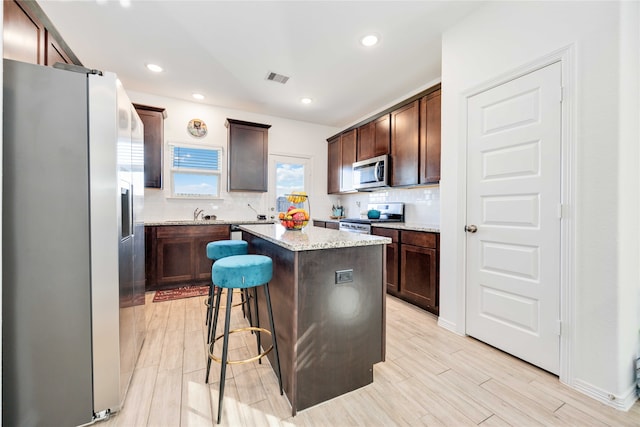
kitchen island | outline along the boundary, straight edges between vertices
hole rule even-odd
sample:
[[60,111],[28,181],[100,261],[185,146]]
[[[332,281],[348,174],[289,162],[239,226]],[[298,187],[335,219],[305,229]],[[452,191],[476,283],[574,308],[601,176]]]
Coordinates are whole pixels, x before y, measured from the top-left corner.
[[[392,240],[384,237],[351,233],[309,226],[301,231],[288,231],[280,225],[269,225],[245,225],[240,227],[243,233],[243,239],[249,243],[249,252],[269,256],[273,261],[273,278],[269,285],[279,349],[284,390],[292,406],[292,414],[373,382],[373,365],[385,359],[385,245]],[[267,319],[263,292],[258,292],[260,319]],[[270,344],[270,338],[265,335],[263,343],[266,349]],[[273,367],[273,351],[268,356]]]

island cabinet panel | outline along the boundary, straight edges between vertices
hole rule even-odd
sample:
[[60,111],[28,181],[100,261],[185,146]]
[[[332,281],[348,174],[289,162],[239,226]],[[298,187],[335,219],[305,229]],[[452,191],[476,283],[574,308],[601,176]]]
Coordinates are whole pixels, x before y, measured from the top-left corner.
[[212,241],[230,239],[230,225],[179,225],[175,226],[145,226],[146,262],[146,290],[164,289],[198,283],[208,283],[211,278],[211,262],[206,255],[206,245]]
[[375,235],[392,238],[392,243],[386,245],[386,288],[388,293],[398,297],[399,292],[399,288],[398,284],[399,280],[399,241],[400,231],[398,230],[389,229],[378,227],[372,227],[372,234]]
[[418,184],[419,158],[419,99],[404,106],[399,108],[391,113],[391,171],[390,186],[405,186]]
[[227,119],[226,125],[228,129],[228,191],[268,192],[268,130],[270,125]]
[[390,135],[390,115],[387,114],[379,118],[359,127],[358,132],[357,160],[364,160],[368,159],[389,153]]
[[[274,272],[269,288],[273,306],[276,334],[279,348],[284,390],[292,406],[292,413],[299,411],[371,383],[373,379],[373,364],[384,361],[385,353],[385,322],[383,245],[334,248],[304,251],[292,251],[250,233],[243,232],[243,239],[249,242],[249,252],[269,256],[273,259]],[[259,319],[267,319],[266,302],[262,291],[258,291]],[[352,280],[336,284],[336,271],[353,270]],[[267,348],[271,343],[270,336],[263,336],[263,347]],[[272,366],[276,366],[272,351],[268,356]]]
[[438,183],[440,179],[441,149],[441,91],[439,89],[421,98],[420,104],[420,184],[427,184]]
[[135,109],[143,123],[144,127],[144,186],[148,188],[163,188],[163,182],[162,177],[163,167],[164,135],[164,120],[167,116],[165,108],[155,107],[137,104],[134,104]]

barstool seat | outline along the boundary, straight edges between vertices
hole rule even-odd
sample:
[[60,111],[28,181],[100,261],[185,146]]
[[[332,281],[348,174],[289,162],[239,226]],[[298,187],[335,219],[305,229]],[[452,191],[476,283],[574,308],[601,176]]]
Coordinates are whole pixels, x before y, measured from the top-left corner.
[[243,255],[248,253],[248,242],[241,240],[221,240],[208,243],[206,247],[207,257],[214,261],[230,256],[237,255]]
[[244,289],[263,285],[271,280],[272,276],[272,262],[271,258],[261,255],[242,255],[228,257],[220,260],[212,267],[212,280],[215,285],[224,288]]
[[[219,398],[217,423],[220,423],[227,364],[245,363],[260,359],[268,354],[272,349],[274,352],[276,373],[278,378],[281,396],[283,391],[278,349],[268,284],[272,278],[273,266],[271,258],[261,255],[234,255],[217,260],[212,266],[212,283],[216,288],[213,301],[214,313],[212,320],[212,330],[207,361],[206,382],[208,383],[211,361],[214,360],[221,363],[221,369],[219,387]],[[233,294],[232,289],[241,289],[247,292],[251,289],[255,290],[259,287],[264,288],[270,331],[260,327],[257,303],[257,294],[253,297],[255,304],[256,327],[251,326],[238,329],[230,330],[230,317]],[[258,346],[258,355],[247,359],[231,361],[227,358],[229,334],[243,331],[256,331]],[[223,335],[215,337],[218,315],[221,304],[221,297],[222,289],[227,289],[227,300],[225,308],[225,322]],[[261,332],[271,336],[272,345],[267,349],[261,352],[260,337]],[[223,342],[222,354],[220,358],[214,355],[214,343],[222,338]]]
[[[206,247],[207,258],[209,258],[214,263],[218,260],[231,256],[238,255],[244,255],[248,253],[248,242],[241,240],[219,240],[217,241],[209,242]],[[208,298],[204,301],[207,308],[207,313],[205,322],[208,326],[207,337],[207,343],[209,343],[211,339],[211,317],[213,310],[213,282],[211,282],[208,294]],[[244,302],[249,300],[243,292],[243,297],[241,302],[237,305],[242,305],[243,314],[246,315]],[[250,310],[247,310],[250,322],[251,324],[251,314]]]

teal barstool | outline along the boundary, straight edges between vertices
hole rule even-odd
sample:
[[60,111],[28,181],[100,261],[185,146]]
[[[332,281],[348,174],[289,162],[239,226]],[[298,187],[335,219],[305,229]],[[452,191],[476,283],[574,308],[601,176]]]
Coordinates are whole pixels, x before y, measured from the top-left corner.
[[[261,359],[274,349],[275,357],[275,366],[280,388],[280,394],[283,394],[282,381],[276,335],[273,318],[272,307],[267,283],[272,279],[273,267],[271,258],[261,255],[236,255],[217,260],[212,266],[212,281],[215,286],[214,295],[214,308],[212,336],[215,336],[221,297],[222,289],[227,289],[227,300],[225,308],[225,322],[223,334],[210,341],[206,375],[206,383],[208,383],[211,361],[221,362],[221,369],[219,389],[219,399],[217,423],[220,423],[227,365],[245,363]],[[270,331],[259,327],[259,322],[256,327],[251,326],[239,329],[229,330],[233,293],[233,289],[255,290],[261,286],[264,290],[270,326]],[[228,345],[229,334],[242,331],[255,331],[258,338],[258,355],[245,360],[227,361]],[[272,345],[261,353],[259,336],[262,332],[270,335],[272,339]],[[223,345],[221,359],[213,355],[214,343],[223,337]],[[258,319],[257,298],[254,298],[256,318]]]
[[[220,241],[209,242],[206,247],[207,257],[214,263],[218,260],[229,256],[240,255],[246,255],[248,252],[248,242],[241,240],[218,240]],[[213,302],[214,285],[211,281],[208,297],[205,303],[207,306],[207,313],[205,321],[208,326],[207,339],[208,344],[211,340],[211,316],[213,312]],[[244,291],[242,304],[243,314],[245,313],[244,301],[247,301]],[[251,324],[251,314],[249,310],[249,320]]]

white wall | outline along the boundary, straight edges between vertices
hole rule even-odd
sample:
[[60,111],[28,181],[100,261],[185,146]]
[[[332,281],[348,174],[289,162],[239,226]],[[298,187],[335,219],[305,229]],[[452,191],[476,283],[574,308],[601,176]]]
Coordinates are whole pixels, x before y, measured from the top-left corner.
[[[239,192],[227,192],[226,165],[227,157],[227,129],[224,122],[228,118],[259,123],[270,124],[269,135],[269,154],[282,154],[303,156],[311,158],[312,168],[312,188],[310,192],[311,215],[315,217],[317,212],[329,212],[336,199],[327,195],[327,144],[326,139],[339,131],[335,128],[316,125],[308,123],[207,105],[195,102],[190,102],[143,93],[128,91],[128,95],[134,103],[166,108],[168,116],[164,124],[165,153],[163,179],[163,189],[145,189],[145,199],[144,216],[145,221],[179,220],[191,219],[195,208],[203,208],[206,214],[214,214],[220,219],[254,220],[257,215],[246,204],[250,204],[262,214],[272,215],[267,193]],[[169,165],[167,147],[168,142],[180,142],[198,145],[223,147],[223,173],[221,185],[221,200],[170,199]],[[208,134],[202,138],[195,138],[187,132],[187,123],[194,118],[202,119],[207,124]]]
[[639,2],[497,2],[484,7],[444,34],[442,66],[442,187],[440,324],[464,334],[464,235],[462,231],[465,220],[465,126],[462,119],[465,106],[463,93],[553,52],[570,46],[574,48],[575,72],[572,77],[577,92],[568,94],[565,106],[572,106],[573,139],[576,143],[575,184],[575,206],[569,206],[570,220],[575,227],[573,297],[574,314],[562,328],[571,337],[567,383],[605,401],[608,394],[614,398],[612,405],[626,408],[633,400],[633,361],[637,355],[639,322],[638,219],[639,182],[638,171],[638,112]]

